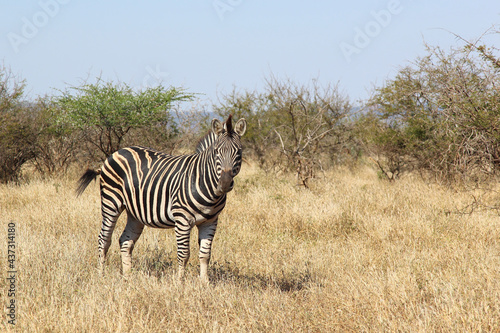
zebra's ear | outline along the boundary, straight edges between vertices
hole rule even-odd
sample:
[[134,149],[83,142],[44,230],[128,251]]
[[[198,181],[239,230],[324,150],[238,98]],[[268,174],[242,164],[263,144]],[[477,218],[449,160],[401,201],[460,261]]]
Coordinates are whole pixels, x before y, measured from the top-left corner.
[[240,137],[243,136],[246,131],[246,128],[247,124],[245,119],[243,118],[240,118],[234,127],[234,130]]
[[213,119],[212,124],[212,131],[217,135],[219,135],[224,130],[223,123],[222,123],[217,119]]

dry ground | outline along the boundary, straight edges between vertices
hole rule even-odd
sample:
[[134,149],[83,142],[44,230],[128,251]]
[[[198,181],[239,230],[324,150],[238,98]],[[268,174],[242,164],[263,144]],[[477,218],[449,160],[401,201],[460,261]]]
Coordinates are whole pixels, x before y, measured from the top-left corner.
[[[314,181],[310,190],[295,187],[292,176],[274,176],[245,164],[219,222],[209,272],[211,283],[209,288],[198,282],[197,237],[195,230],[192,237],[192,254],[184,283],[176,282],[176,253],[173,231],[146,228],[136,247],[133,262],[134,270],[127,280],[120,276],[118,239],[125,222],[122,217],[115,232],[105,277],[97,274],[97,237],[100,227],[100,211],[98,186],[92,183],[80,199],[73,196],[77,174],[62,179],[32,180],[26,186],[0,185],[0,261],[1,265],[0,296],[2,305],[7,304],[7,223],[16,223],[17,313],[15,329],[20,332],[321,332],[338,331],[369,332],[500,331],[500,217],[491,211],[476,212],[471,215],[454,214],[456,210],[471,201],[470,195],[436,185],[427,185],[417,178],[409,177],[392,184],[378,179],[376,173],[368,168],[333,171]],[[0,323],[0,331],[11,328],[4,314]]]

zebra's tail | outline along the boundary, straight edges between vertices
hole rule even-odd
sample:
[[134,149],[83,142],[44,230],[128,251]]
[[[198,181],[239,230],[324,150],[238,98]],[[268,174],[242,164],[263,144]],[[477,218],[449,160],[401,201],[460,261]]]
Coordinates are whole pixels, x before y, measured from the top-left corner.
[[86,170],[86,171],[79,180],[76,192],[77,197],[81,195],[92,181],[95,180],[98,175],[100,175],[101,171],[99,168],[96,172],[96,170],[89,169]]

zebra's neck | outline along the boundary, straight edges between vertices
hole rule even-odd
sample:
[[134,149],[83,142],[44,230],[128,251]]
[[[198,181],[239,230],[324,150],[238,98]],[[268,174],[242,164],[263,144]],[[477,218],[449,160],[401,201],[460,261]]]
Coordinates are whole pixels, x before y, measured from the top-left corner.
[[209,201],[214,202],[219,201],[223,198],[225,198],[225,193],[221,196],[214,195],[221,176],[217,174],[216,157],[216,153],[212,145],[211,145],[198,154],[200,159],[200,171],[198,182],[200,184],[200,188],[205,189],[202,194]]
[[198,141],[196,148],[196,153],[201,153],[209,148],[213,145],[216,140],[217,136],[214,132],[210,130],[205,136]]

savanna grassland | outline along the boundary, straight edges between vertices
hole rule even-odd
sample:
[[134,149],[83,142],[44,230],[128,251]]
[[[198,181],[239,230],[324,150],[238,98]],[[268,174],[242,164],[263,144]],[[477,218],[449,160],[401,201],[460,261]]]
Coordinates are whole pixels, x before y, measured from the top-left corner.
[[[125,223],[124,213],[115,231],[104,277],[97,273],[97,236],[100,229],[100,203],[98,185],[93,182],[80,198],[74,196],[77,172],[63,178],[33,179],[23,185],[0,185],[1,247],[1,303],[7,304],[7,223],[16,224],[16,331],[23,332],[270,332],[390,331],[415,332],[500,331],[500,217],[492,210],[476,211],[472,214],[457,214],[473,200],[470,194],[434,184],[426,184],[420,178],[408,176],[393,183],[380,179],[370,167],[330,171],[311,182],[309,190],[295,186],[294,176],[269,174],[252,165],[245,164],[222,214],[213,246],[209,288],[198,281],[197,232],[193,231],[191,242],[191,257],[183,284],[176,280],[176,249],[173,231],[146,228],[134,251],[133,271],[127,279],[121,277],[118,240]],[[0,330],[12,329],[4,314]]]

